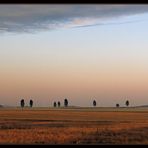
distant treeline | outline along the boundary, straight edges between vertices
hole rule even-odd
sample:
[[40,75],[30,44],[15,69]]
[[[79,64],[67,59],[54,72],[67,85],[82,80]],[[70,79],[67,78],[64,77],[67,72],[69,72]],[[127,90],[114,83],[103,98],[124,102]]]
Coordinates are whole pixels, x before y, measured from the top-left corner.
[[[59,100],[58,102],[54,101],[53,103],[53,107],[61,107],[61,103]],[[65,97],[63,105],[64,107],[68,107],[68,103],[69,104],[67,97],[66,99]],[[25,106],[25,100],[23,99],[21,99],[20,104],[20,105],[23,109]],[[34,103],[32,99],[29,101],[29,105],[31,109],[33,107],[33,103]],[[97,105],[97,104],[96,100],[93,100],[92,104],[95,108]],[[129,100],[126,100],[125,103],[125,104],[128,108],[129,104]],[[119,108],[120,106],[120,104],[118,103],[116,103],[116,107]],[[1,106],[0,105],[0,107],[1,107]]]

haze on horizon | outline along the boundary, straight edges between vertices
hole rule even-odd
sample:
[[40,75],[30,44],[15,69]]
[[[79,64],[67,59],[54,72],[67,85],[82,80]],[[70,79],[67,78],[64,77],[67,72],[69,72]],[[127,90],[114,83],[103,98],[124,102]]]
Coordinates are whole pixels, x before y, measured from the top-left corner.
[[69,105],[80,106],[92,106],[92,101],[94,98],[97,102],[97,106],[114,106],[118,102],[123,107],[127,98],[131,105],[141,105],[148,104],[148,45],[147,41],[148,33],[148,5],[103,5],[99,4],[91,5],[62,5],[53,5],[48,4],[44,5],[22,5],[0,5],[0,104],[11,105],[15,106],[20,104],[20,99],[24,98],[27,105],[32,98],[35,106],[52,106],[54,101],[61,101],[62,104],[65,97],[69,100]]

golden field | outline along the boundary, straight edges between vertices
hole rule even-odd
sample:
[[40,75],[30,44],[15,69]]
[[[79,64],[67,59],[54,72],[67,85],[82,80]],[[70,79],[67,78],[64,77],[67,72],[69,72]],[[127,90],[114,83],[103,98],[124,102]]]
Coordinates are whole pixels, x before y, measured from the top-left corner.
[[23,110],[20,108],[0,108],[0,144],[148,144],[148,110],[145,106],[145,108],[99,108],[95,107],[93,108],[39,108],[24,108]]

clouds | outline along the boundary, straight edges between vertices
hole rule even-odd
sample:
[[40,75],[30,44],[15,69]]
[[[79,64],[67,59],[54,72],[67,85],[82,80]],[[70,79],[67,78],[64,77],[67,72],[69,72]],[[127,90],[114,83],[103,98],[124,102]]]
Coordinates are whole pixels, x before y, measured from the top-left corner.
[[91,5],[86,4],[80,5],[65,5],[61,4],[57,5],[49,4],[43,5],[22,5],[18,4],[20,5],[0,5],[0,31],[3,32],[32,32],[45,31],[62,28],[85,26],[92,25],[98,23],[104,23],[104,21],[117,18],[117,17],[121,18],[120,17],[132,15],[144,13],[148,13],[148,5],[103,5],[99,4]]

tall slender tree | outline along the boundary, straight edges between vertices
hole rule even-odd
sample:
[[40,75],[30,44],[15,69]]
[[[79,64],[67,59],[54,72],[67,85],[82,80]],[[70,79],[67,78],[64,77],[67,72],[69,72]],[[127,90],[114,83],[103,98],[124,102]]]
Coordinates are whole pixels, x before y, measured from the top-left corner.
[[31,101],[29,103],[31,108],[33,105],[33,100],[29,100]]
[[96,100],[93,100],[93,106],[95,107],[97,103],[96,104]]
[[64,106],[67,107],[68,105],[68,101],[65,97],[64,102]]
[[59,100],[58,102],[58,106],[59,108],[61,104]]
[[25,104],[25,102],[23,98],[20,103],[21,107],[24,108]]
[[56,102],[54,102],[53,105],[55,108],[57,106]]
[[128,99],[125,103],[125,104],[128,108],[129,105],[129,103]]

